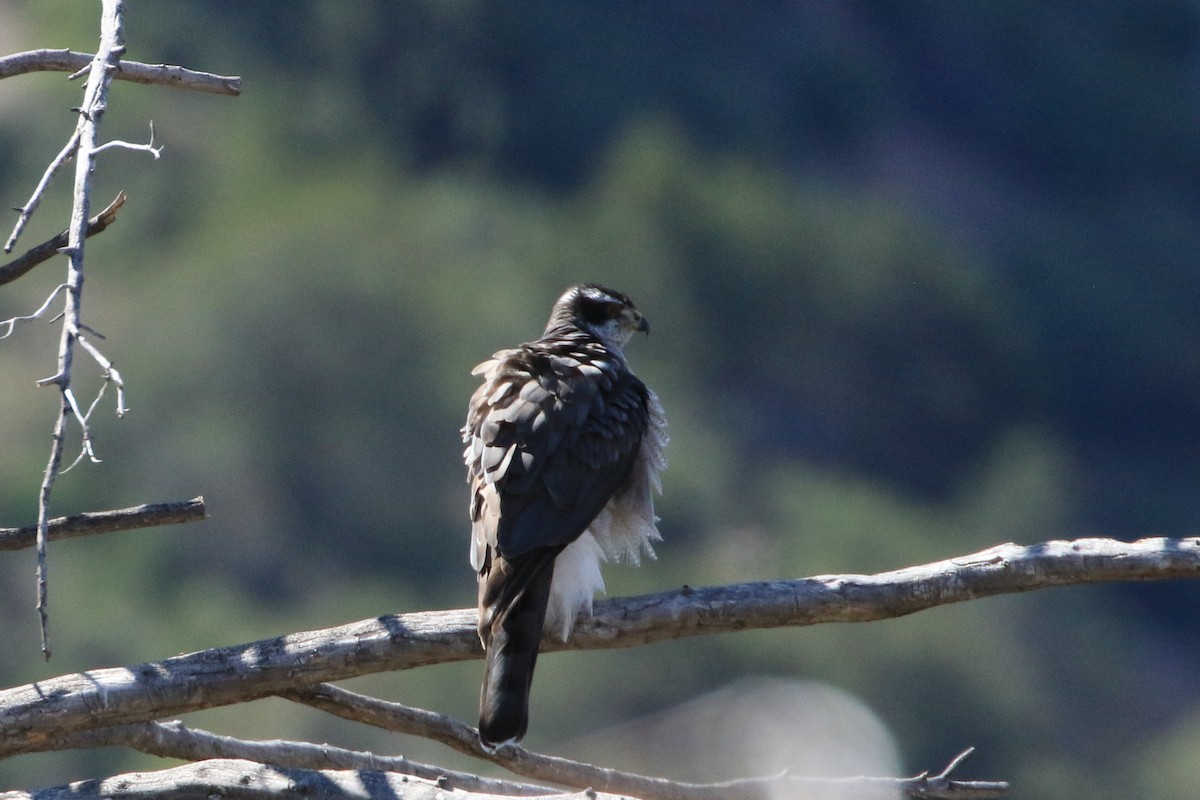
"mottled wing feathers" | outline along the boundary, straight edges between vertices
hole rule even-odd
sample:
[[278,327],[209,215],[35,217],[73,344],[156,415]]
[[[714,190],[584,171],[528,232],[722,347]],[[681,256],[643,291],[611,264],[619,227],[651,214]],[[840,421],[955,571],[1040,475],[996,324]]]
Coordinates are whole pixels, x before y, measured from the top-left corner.
[[538,342],[498,353],[475,370],[486,378],[474,395],[464,432],[465,454],[472,487],[472,515],[476,551],[490,545],[510,559],[536,548],[568,544],[580,535],[613,494],[627,480],[648,422],[647,389],[613,354],[587,341],[568,341],[552,347]]

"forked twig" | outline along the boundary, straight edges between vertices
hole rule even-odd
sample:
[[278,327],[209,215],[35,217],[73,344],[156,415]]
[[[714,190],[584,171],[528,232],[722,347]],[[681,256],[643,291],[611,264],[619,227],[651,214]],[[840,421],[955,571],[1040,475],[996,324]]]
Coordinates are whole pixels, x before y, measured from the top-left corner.
[[96,146],[93,150],[93,154],[98,154],[106,150],[117,148],[150,153],[156,161],[161,155],[162,147],[154,147],[154,128],[153,121],[149,122],[150,132],[149,142],[145,144],[132,143],[122,140],[112,140],[101,145]]
[[0,339],[4,339],[11,335],[14,331],[17,323],[21,322],[32,321],[40,318],[44,315],[60,292],[68,288],[68,284],[63,283],[54,288],[44,303],[35,311],[27,315],[17,316],[0,322],[0,328],[6,328],[6,330],[0,337]]

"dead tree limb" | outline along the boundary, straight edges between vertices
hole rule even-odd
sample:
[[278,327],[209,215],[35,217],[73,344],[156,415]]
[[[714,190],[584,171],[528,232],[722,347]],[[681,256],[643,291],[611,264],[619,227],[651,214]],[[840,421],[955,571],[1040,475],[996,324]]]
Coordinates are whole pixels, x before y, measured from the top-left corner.
[[[630,647],[676,638],[752,629],[882,620],[977,598],[1053,587],[1108,582],[1200,578],[1200,539],[1153,538],[1130,543],[1106,539],[1085,539],[1028,545],[1004,544],[975,554],[874,575],[840,575],[702,588],[687,587],[638,597],[613,599],[597,603],[592,618],[580,620],[567,643],[548,636],[542,643],[544,651]],[[52,738],[66,732],[140,722],[284,693],[299,686],[379,672],[478,658],[482,655],[475,632],[476,611],[466,609],[387,615],[327,629],[293,634],[236,646],[207,650],[125,668],[106,668],[62,676],[0,691],[0,756],[42,750]]]
[[480,744],[478,730],[444,715],[374,698],[326,684],[304,687],[284,692],[281,696],[347,719],[392,731],[433,739],[460,752],[498,764],[512,773],[543,782],[633,796],[647,800],[762,800],[782,794],[791,796],[811,790],[814,796],[872,796],[876,793],[892,798],[902,793],[914,798],[997,797],[1007,792],[1007,783],[991,781],[964,782],[950,779],[950,774],[972,750],[967,750],[935,777],[926,773],[912,778],[857,778],[817,779],[786,775],[741,779],[714,784],[694,784],[629,773],[530,751],[519,746],[487,751]]
[[[162,64],[156,65],[121,59],[113,78],[136,83],[160,85],[201,92],[232,96],[238,96],[241,91],[241,78],[236,76],[225,76],[192,70],[177,66]],[[88,67],[95,55],[63,49],[40,49],[10,55],[0,59],[0,79],[40,71],[52,71],[72,73],[72,77]]]
[[[187,501],[147,504],[123,509],[84,513],[67,517],[59,517],[48,521],[47,536],[50,541],[113,532],[198,521],[206,519],[206,506],[202,496]],[[24,549],[36,545],[37,525],[18,528],[0,528],[0,551]]]
[[[38,265],[59,254],[68,244],[70,231],[64,231],[52,239],[31,249],[16,259],[0,267],[0,286],[9,283],[21,277]],[[91,237],[103,231],[115,221],[118,211],[123,205],[127,198],[124,192],[120,192],[114,200],[101,212],[89,220],[86,231],[86,237]]]
[[[77,140],[75,177],[71,220],[68,229],[68,271],[57,370],[53,376],[38,382],[42,385],[55,385],[59,388],[60,406],[52,436],[52,447],[39,492],[37,550],[38,563],[37,586],[37,607],[41,626],[41,649],[47,660],[51,654],[48,631],[46,548],[51,493],[60,471],[68,421],[73,416],[78,422],[84,435],[81,456],[86,453],[93,458],[88,421],[75,397],[72,385],[72,366],[76,343],[84,339],[81,312],[82,289],[84,278],[84,243],[87,237],[92,180],[99,122],[107,106],[108,88],[119,58],[124,52],[122,25],[123,0],[103,0],[100,43],[97,55],[90,63],[87,83],[73,140]],[[105,370],[106,383],[113,382],[118,388],[118,417],[124,413],[123,381],[109,362]],[[21,218],[28,219],[24,210]]]

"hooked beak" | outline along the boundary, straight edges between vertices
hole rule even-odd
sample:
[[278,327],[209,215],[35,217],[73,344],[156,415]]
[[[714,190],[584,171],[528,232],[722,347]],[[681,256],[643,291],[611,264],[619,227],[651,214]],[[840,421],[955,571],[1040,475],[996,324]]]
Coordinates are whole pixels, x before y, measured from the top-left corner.
[[636,331],[645,333],[648,337],[650,330],[650,325],[648,319],[642,315],[636,327]]

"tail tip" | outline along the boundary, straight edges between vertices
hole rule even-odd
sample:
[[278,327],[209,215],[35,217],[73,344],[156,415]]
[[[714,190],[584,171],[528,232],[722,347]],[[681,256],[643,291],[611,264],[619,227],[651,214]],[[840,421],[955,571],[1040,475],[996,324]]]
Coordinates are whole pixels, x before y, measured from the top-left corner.
[[500,719],[481,717],[478,732],[478,736],[481,747],[489,754],[493,754],[504,748],[518,746],[523,739],[526,731],[526,726],[519,721],[515,725],[513,720]]
[[521,740],[518,736],[506,739],[502,741],[492,741],[485,737],[484,733],[480,733],[479,738],[479,743],[481,748],[490,755],[495,755],[511,748],[519,747]]

